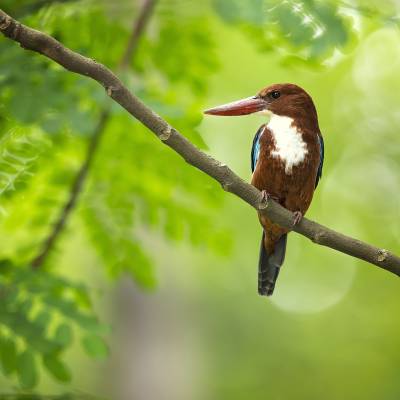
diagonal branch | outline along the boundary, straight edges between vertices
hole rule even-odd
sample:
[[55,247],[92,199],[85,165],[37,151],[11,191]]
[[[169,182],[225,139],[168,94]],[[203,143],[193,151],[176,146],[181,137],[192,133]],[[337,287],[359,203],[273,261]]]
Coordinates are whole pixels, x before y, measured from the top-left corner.
[[143,4],[138,17],[134,22],[132,27],[132,31],[130,36],[124,53],[119,63],[118,70],[126,69],[136,54],[136,50],[138,46],[140,38],[145,30],[150,18],[152,14],[157,0],[144,0]]
[[[93,132],[87,149],[85,158],[72,184],[68,199],[62,209],[49,234],[44,241],[38,253],[31,262],[32,268],[38,268],[44,263],[64,229],[67,223],[69,217],[77,204],[78,198],[82,190],[105,128],[110,117],[110,103],[108,103],[101,112],[98,122]],[[144,0],[142,7],[137,18],[133,23],[132,30],[126,48],[117,68],[120,72],[126,69],[134,58],[140,38],[146,27],[157,0]]]
[[[93,79],[103,85],[108,95],[148,128],[165,144],[170,147],[183,157],[185,161],[212,177],[222,185],[223,189],[236,195],[273,221],[286,228],[292,229],[293,214],[272,200],[264,201],[259,190],[244,181],[228,167],[198,149],[175,129],[133,95],[113,73],[105,66],[91,59],[85,57],[67,48],[50,36],[21,24],[9,16],[0,9],[0,31],[7,37],[19,43],[23,48],[37,52],[51,59],[70,71]],[[400,276],[400,258],[387,250],[379,248],[342,234],[304,218],[293,230],[307,237],[317,244],[323,245],[368,262]]]

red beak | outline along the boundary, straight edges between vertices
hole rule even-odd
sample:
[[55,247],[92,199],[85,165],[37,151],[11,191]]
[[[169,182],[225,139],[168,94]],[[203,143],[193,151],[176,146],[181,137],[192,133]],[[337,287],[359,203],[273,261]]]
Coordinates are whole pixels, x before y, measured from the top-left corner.
[[254,96],[247,98],[229,103],[213,108],[204,111],[205,114],[225,116],[232,116],[245,115],[257,112],[262,110],[266,108],[267,104],[262,98]]

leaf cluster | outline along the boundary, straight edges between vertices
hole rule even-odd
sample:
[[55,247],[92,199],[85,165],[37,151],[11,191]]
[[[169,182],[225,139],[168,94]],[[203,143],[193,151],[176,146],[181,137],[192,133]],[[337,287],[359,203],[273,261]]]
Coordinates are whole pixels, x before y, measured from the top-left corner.
[[76,283],[67,279],[46,271],[17,267],[10,260],[1,260],[0,268],[0,363],[3,374],[17,381],[22,389],[31,389],[37,385],[41,368],[45,369],[54,379],[64,383],[71,381],[71,372],[64,359],[66,350],[72,345],[75,334],[80,336],[82,345],[90,357],[103,358],[108,354],[108,348],[101,335],[105,333],[106,328],[100,324],[93,311],[88,289],[85,285]]
[[328,59],[334,56],[335,51],[345,52],[351,49],[360,31],[356,26],[355,19],[369,18],[369,24],[373,21],[378,25],[393,23],[398,25],[400,17],[393,12],[395,8],[394,4],[386,4],[386,7],[377,7],[369,4],[365,1],[355,1],[349,2],[337,0],[286,0],[282,1],[270,0],[254,0],[247,2],[236,0],[213,0],[214,9],[224,22],[238,26],[248,34],[261,50],[279,52],[284,65],[301,64],[308,67],[319,67]]
[[[85,157],[85,148],[90,140],[103,110],[109,107],[104,93],[94,82],[66,73],[46,59],[23,51],[10,42],[0,41],[0,81],[2,85],[0,96],[0,189],[0,231],[4,240],[0,257],[11,261],[2,263],[1,288],[4,299],[0,315],[2,373],[25,389],[36,387],[43,367],[57,381],[70,382],[71,371],[66,362],[65,352],[76,342],[77,331],[87,352],[92,357],[105,357],[108,351],[99,333],[103,333],[91,306],[92,290],[63,278],[57,269],[59,252],[55,250],[40,269],[31,270],[29,264],[48,236],[68,198],[73,180]],[[114,278],[127,274],[143,287],[152,288],[156,282],[152,257],[155,251],[147,246],[149,234],[164,237],[174,242],[185,241],[197,246],[208,246],[223,254],[229,247],[229,234],[213,221],[213,214],[222,202],[222,197],[209,180],[196,171],[187,168],[178,157],[162,147],[140,126],[132,121],[118,107],[112,106],[87,183],[80,198],[79,209],[74,218],[77,225],[86,229],[88,242],[99,257],[109,277]],[[142,40],[136,58],[121,77],[149,104],[202,148],[207,147],[196,129],[201,120],[201,103],[206,93],[208,76],[217,68],[207,19],[189,14],[185,24],[179,24],[171,3],[166,2],[153,17],[150,35]],[[112,68],[117,66],[129,36],[132,22],[116,25],[104,3],[83,1],[47,3],[25,15],[24,22],[44,30],[74,49],[99,60]],[[179,71],[174,69],[175,59],[189,59]],[[176,41],[175,49],[171,49],[170,40]],[[77,228],[67,227],[66,233]],[[121,8],[120,17],[127,11]]]

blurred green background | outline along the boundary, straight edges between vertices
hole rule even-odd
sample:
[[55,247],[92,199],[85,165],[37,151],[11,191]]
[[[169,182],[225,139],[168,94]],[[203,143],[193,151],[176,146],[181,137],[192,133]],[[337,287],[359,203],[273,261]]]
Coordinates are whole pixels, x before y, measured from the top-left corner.
[[[398,400],[400,393],[399,279],[373,266],[316,245],[296,234],[290,234],[286,261],[272,299],[257,296],[257,258],[261,231],[255,211],[237,198],[222,191],[217,184],[185,163],[116,105],[110,107],[102,88],[85,78],[75,76],[41,56],[21,50],[15,43],[0,37],[0,297],[0,399],[26,398],[101,399],[329,399]],[[293,82],[305,88],[315,100],[326,149],[323,177],[307,216],[339,231],[400,254],[400,143],[398,129],[400,122],[400,38],[399,1],[237,0],[157,0],[126,68],[119,67],[131,31],[145,3],[134,0],[93,1],[1,0],[1,7],[12,16],[37,29],[50,33],[69,47],[116,70],[130,89],[198,146],[249,180],[251,139],[266,117],[203,118],[202,109],[255,94],[260,88],[276,82]],[[30,266],[54,228],[94,135],[101,139],[78,199],[53,247],[35,269]],[[99,135],[97,126],[103,110],[110,110],[107,122]]]

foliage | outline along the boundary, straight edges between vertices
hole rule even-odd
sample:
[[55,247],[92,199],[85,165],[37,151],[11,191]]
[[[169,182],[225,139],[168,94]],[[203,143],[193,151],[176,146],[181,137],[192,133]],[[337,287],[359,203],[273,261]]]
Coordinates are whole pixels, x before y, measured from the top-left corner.
[[[59,242],[44,265],[35,270],[29,265],[50,233],[69,195],[72,182],[84,159],[86,148],[93,135],[102,111],[109,106],[102,89],[93,82],[66,72],[43,57],[23,51],[10,41],[0,40],[0,233],[2,237],[0,272],[0,370],[18,389],[29,390],[38,386],[44,369],[56,382],[69,383],[73,375],[66,356],[78,341],[89,356],[96,359],[105,359],[110,351],[103,337],[108,332],[96,316],[92,302],[97,300],[93,289],[70,278],[61,268],[64,242]],[[100,261],[106,276],[113,279],[128,275],[141,287],[150,289],[156,286],[154,241],[168,240],[169,247],[183,242],[201,250],[207,248],[220,255],[228,254],[232,247],[231,230],[217,217],[224,198],[216,184],[199,172],[186,166],[178,156],[162,145],[141,126],[115,105],[111,105],[108,119],[87,181],[63,238],[84,237],[85,243]],[[210,78],[224,61],[218,50],[216,33],[219,19],[245,32],[261,50],[279,53],[286,65],[321,66],[339,50],[345,52],[352,48],[357,36],[349,8],[359,16],[366,16],[376,24],[398,23],[388,10],[354,2],[350,5],[340,1],[294,0],[277,1],[273,0],[211,0],[207,2],[160,0],[146,34],[141,38],[136,55],[121,76],[136,94],[199,147],[207,151],[207,145],[199,132],[203,104],[209,91]],[[129,2],[24,0],[20,2],[6,1],[2,5],[8,13],[52,35],[73,49],[116,69],[129,37],[133,18],[140,11]]]
[[11,378],[17,378],[22,389],[30,389],[37,385],[39,377],[40,365],[55,379],[61,382],[71,382],[71,371],[63,360],[64,353],[73,343],[74,335],[78,333],[82,338],[83,347],[91,357],[103,357],[109,352],[100,335],[105,329],[94,315],[88,289],[85,285],[76,283],[44,270],[35,270],[25,267],[18,267],[8,260],[3,260],[0,264],[0,319],[1,323],[0,336],[0,359],[3,373]]
[[[9,338],[14,333],[26,338],[31,329],[38,337],[41,332],[35,325],[36,313],[19,298],[5,307],[0,317],[0,323],[6,326],[4,346],[18,362],[13,366],[5,361],[3,372],[8,376],[18,376],[21,388],[30,388],[37,385],[40,372],[38,360],[54,379],[65,382],[71,380],[71,372],[62,360],[63,351],[71,345],[73,326],[86,323],[74,303],[52,295],[63,287],[70,292],[74,289],[73,283],[57,277],[57,253],[45,262],[52,272],[30,271],[29,263],[39,250],[68,196],[70,185],[84,155],[84,147],[93,132],[102,109],[106,107],[105,96],[95,83],[64,72],[46,59],[22,51],[10,42],[2,41],[0,55],[2,91],[1,95],[2,137],[0,144],[1,188],[0,204],[3,210],[0,229],[7,238],[2,255],[9,258],[16,271],[8,274],[3,284],[11,284],[27,298],[23,301],[35,304],[34,309],[51,305],[54,313],[62,315],[58,333],[66,341],[56,346],[54,339],[42,339],[38,348],[21,339],[16,346]],[[216,209],[221,202],[221,197],[213,184],[196,171],[179,166],[182,162],[167,149],[163,149],[140,127],[113,106],[87,187],[84,191],[80,215],[90,240],[97,251],[109,276],[115,278],[127,272],[142,287],[155,287],[155,277],[152,260],[142,243],[141,232],[151,227],[159,227],[169,240],[180,241],[188,237],[193,245],[209,245],[218,251],[221,240],[230,245],[226,231],[214,224],[208,207]],[[185,133],[196,144],[205,149],[205,144],[195,127],[201,122],[199,110],[207,85],[207,77],[216,65],[206,21],[200,17],[188,17],[186,26],[179,26],[170,5],[166,4],[152,20],[157,33],[142,43],[139,50],[146,67],[137,62],[135,68],[123,74],[124,79],[136,85],[142,98]],[[47,3],[27,14],[16,8],[16,13],[26,14],[25,22],[48,32],[74,49],[99,60],[112,67],[117,65],[127,41],[131,24],[115,26],[113,20],[106,16],[107,5],[83,1]],[[90,356],[105,357],[109,351],[99,337],[86,335],[82,343]],[[187,58],[193,61],[179,71],[174,69],[174,63],[163,63],[170,39],[183,41],[175,47],[175,58]],[[14,318],[22,318],[24,331],[19,332]],[[28,284],[33,277],[37,277],[39,290]],[[89,299],[91,293],[85,288],[78,292]],[[11,3],[7,11],[14,15]],[[196,54],[203,54],[200,60],[196,60]],[[98,40],[91,40],[94,31]],[[178,101],[182,95],[186,102]],[[168,165],[178,166],[169,170]],[[136,175],[142,179],[132,179]]]
[[353,19],[366,15],[380,24],[389,22],[398,23],[398,19],[388,10],[370,7],[363,1],[346,2],[342,1],[304,0],[286,0],[279,2],[272,0],[254,0],[247,2],[236,0],[213,0],[214,7],[218,14],[225,22],[238,25],[246,31],[263,51],[279,51],[286,66],[294,63],[317,67],[325,60],[334,55],[335,50],[347,50],[355,38],[356,28]]
[[25,130],[23,133],[20,129],[11,129],[2,135],[0,146],[1,151],[0,158],[0,197],[9,199],[16,192],[22,191],[24,186],[32,175],[33,175],[39,159],[49,146],[49,144],[45,137],[40,131],[32,129],[31,131]]

